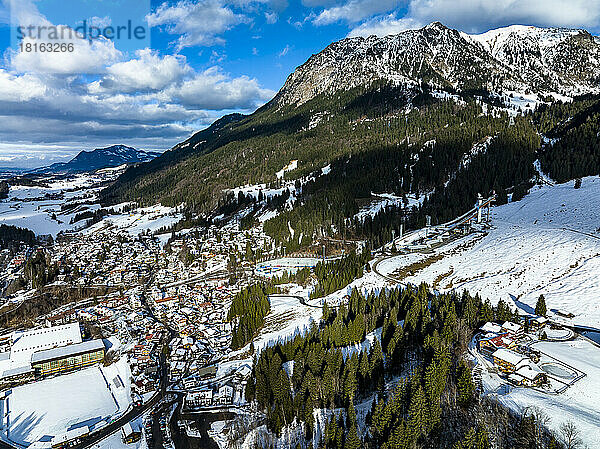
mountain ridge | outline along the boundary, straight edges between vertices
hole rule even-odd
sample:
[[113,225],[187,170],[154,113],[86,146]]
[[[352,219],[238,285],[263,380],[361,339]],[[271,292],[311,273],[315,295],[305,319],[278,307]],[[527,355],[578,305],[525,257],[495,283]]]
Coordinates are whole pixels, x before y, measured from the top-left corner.
[[329,93],[362,85],[367,85],[382,79],[398,85],[404,85],[410,90],[425,82],[440,88],[449,87],[462,90],[481,89],[492,91],[512,90],[571,96],[600,92],[600,40],[583,29],[543,28],[524,26],[511,26],[476,35],[469,34],[449,28],[439,22],[434,22],[422,28],[385,36],[353,37],[334,42],[299,66],[289,77],[272,102],[279,107],[290,104],[301,104],[321,93]]
[[139,150],[132,147],[121,145],[113,145],[108,147],[91,150],[82,150],[73,158],[67,162],[55,163],[49,166],[29,171],[29,173],[37,174],[46,173],[73,173],[89,171],[120,166],[124,164],[133,164],[147,162],[159,156],[162,153]]
[[[356,200],[370,195],[361,184],[367,180],[381,190],[399,195],[438,192],[422,209],[442,219],[462,213],[478,193],[502,190],[522,195],[535,175],[533,162],[537,159],[559,179],[591,175],[597,165],[593,158],[597,136],[587,129],[585,143],[572,139],[577,130],[563,131],[564,139],[577,143],[570,152],[556,151],[544,139],[575,114],[592,119],[576,125],[590,128],[595,123],[600,96],[588,94],[600,93],[599,41],[585,31],[528,27],[511,27],[474,38],[435,22],[423,28],[385,37],[350,38],[335,42],[296,69],[273,99],[249,116],[226,116],[149,163],[131,167],[101,194],[106,205],[127,201],[175,206],[186,204],[189,217],[210,213],[232,201],[226,193],[235,186],[261,184],[280,185],[276,173],[296,159],[298,168],[285,174],[286,180],[310,177],[334,161],[330,174],[316,184],[305,188],[295,207],[306,208],[304,219],[317,207],[330,225],[328,203],[345,200],[344,216],[334,218],[342,225],[357,207]],[[474,157],[467,174],[454,175],[474,145],[492,135],[493,145]],[[561,71],[569,71],[581,51],[597,62],[572,73],[563,83]],[[310,226],[303,235],[309,239],[320,225]],[[476,170],[487,175],[474,186],[473,177],[481,177]],[[526,83],[529,72],[535,72],[537,77]],[[358,183],[346,175],[350,168]],[[543,70],[557,68],[550,75]]]

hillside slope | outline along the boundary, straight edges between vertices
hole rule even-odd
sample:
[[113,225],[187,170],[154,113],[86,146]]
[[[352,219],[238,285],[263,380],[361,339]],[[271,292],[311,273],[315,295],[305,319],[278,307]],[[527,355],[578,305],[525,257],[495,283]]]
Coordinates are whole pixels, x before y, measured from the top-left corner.
[[[285,173],[285,177],[306,185],[295,193],[297,212],[272,218],[265,227],[276,240],[291,248],[305,245],[317,235],[346,235],[386,239],[409,211],[385,210],[371,222],[347,224],[358,211],[358,204],[374,192],[428,197],[418,214],[411,213],[411,219],[423,221],[426,213],[439,223],[469,209],[477,193],[525,193],[535,176],[533,161],[540,159],[544,170],[553,178],[561,180],[598,173],[598,135],[592,132],[597,119],[598,98],[590,94],[600,90],[599,40],[582,30],[544,29],[529,27],[511,27],[473,37],[434,23],[420,30],[405,32],[395,36],[345,39],[331,45],[307,61],[290,76],[276,98],[250,116],[227,116],[148,164],[131,168],[103,193],[104,202],[136,201],[148,205],[159,202],[170,207],[185,204],[187,218],[210,213],[228,203],[228,211],[250,204],[248,198],[234,198],[226,192],[237,186],[263,183],[278,188],[284,182],[275,175],[295,159],[298,167]],[[301,223],[298,233],[305,241],[293,241],[286,219]],[[568,104],[552,100],[587,92]],[[332,170],[325,176],[320,170],[331,163]],[[589,128],[583,140],[573,136]],[[263,210],[267,205],[254,203],[253,210]],[[568,144],[568,152],[559,149]],[[581,120],[570,120],[580,114]]]
[[[405,280],[412,283],[427,282],[442,291],[466,289],[494,301],[501,299],[514,303],[526,312],[532,312],[539,295],[544,294],[550,312],[558,310],[574,313],[573,323],[600,328],[600,305],[597,300],[600,295],[600,281],[597,275],[600,271],[600,177],[588,177],[583,179],[581,189],[574,189],[573,182],[549,186],[536,187],[520,201],[493,208],[492,219],[493,227],[486,236],[475,235],[438,250],[444,258]],[[409,255],[395,257],[379,265],[382,274],[392,273],[397,268],[425,255]]]

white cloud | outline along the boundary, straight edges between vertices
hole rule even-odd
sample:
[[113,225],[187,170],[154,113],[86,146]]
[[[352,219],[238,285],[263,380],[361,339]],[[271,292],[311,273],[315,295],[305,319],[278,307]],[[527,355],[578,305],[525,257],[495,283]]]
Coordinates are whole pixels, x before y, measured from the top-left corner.
[[[20,32],[24,37],[21,41],[23,46],[30,45],[31,51],[9,51],[9,58],[13,68],[19,72],[49,73],[64,74],[98,73],[103,72],[105,66],[118,60],[122,57],[121,52],[116,49],[113,42],[104,38],[94,40],[90,42],[79,37],[73,29],[65,25],[54,24],[41,14],[34,3],[29,0],[10,0],[11,15],[15,26],[25,27]],[[72,46],[72,51],[38,51],[40,45],[49,46],[61,45],[65,47]],[[31,26],[35,27],[30,32],[26,29]]]
[[213,67],[180,84],[165,90],[164,94],[186,106],[194,108],[215,110],[236,109],[242,109],[251,110],[273,97],[275,93],[268,89],[261,88],[257,80],[244,76],[231,78],[217,67]]
[[21,76],[17,76],[9,73],[4,70],[0,69],[0,101],[11,102],[26,102],[35,99],[43,98],[49,90],[45,84],[35,76],[28,74]]
[[174,6],[164,3],[154,12],[147,16],[148,24],[153,27],[166,26],[167,33],[180,35],[177,42],[178,49],[193,46],[208,46],[224,44],[224,39],[219,35],[239,24],[248,22],[248,18],[241,14],[237,14],[219,0],[200,0],[196,2],[189,0],[181,0]]
[[367,37],[372,35],[376,35],[381,37],[387,35],[396,34],[409,29],[417,29],[423,27],[422,23],[412,18],[397,18],[395,14],[386,15],[365,21],[349,33],[348,37],[353,37],[360,36]]
[[318,7],[330,7],[336,4],[338,2],[335,0],[302,0],[302,4],[307,7],[313,8]]
[[[598,29],[600,25],[600,0],[434,0],[410,0],[406,14],[402,16],[395,12],[388,15],[382,15],[369,18],[350,31],[349,36],[359,36],[395,34],[404,30],[418,28],[434,21],[439,21],[450,27],[473,33],[486,31],[491,29],[514,24],[520,24],[540,26],[551,26]],[[335,7],[331,9],[322,12],[323,20],[329,17],[334,18]],[[323,16],[328,11],[328,16]]]
[[600,0],[493,0],[411,0],[408,16],[423,22],[438,20],[449,26],[461,29],[468,32],[475,32],[484,31],[490,28],[514,24],[522,24],[544,26],[586,27],[598,27],[600,20]]
[[[600,0],[435,0],[410,0],[406,14],[400,15],[398,11],[385,15],[376,15],[365,20],[350,31],[349,37],[376,35],[381,36],[398,33],[405,30],[419,28],[433,21],[439,21],[450,27],[473,33],[514,24],[584,28],[598,29],[600,25]],[[341,7],[336,7],[323,11],[317,20],[325,21],[343,15],[342,11],[349,12],[352,1]]]
[[113,42],[103,38],[89,42],[78,38],[68,39],[34,39],[27,37],[22,40],[22,45],[38,45],[72,45],[73,51],[59,51],[55,52],[39,51],[12,51],[10,58],[12,66],[17,72],[49,73],[64,74],[103,73],[106,65],[122,59],[122,53],[116,49]]
[[326,25],[337,22],[342,21],[350,23],[357,23],[374,15],[392,11],[400,5],[400,0],[379,0],[375,1],[369,0],[350,0],[343,4],[331,7],[323,10],[312,22],[316,25]]
[[18,142],[26,135],[29,143],[56,144],[74,141],[97,145],[121,142],[140,147],[167,148],[188,137],[191,132],[207,125],[224,113],[236,111],[250,112],[270,99],[276,92],[262,88],[257,80],[244,76],[232,77],[216,66],[202,72],[193,71],[183,56],[163,55],[147,49],[137,52],[136,58],[129,61],[115,63],[106,67],[106,73],[91,82],[82,77],[42,73],[16,73],[0,68],[0,141],[8,144]]
[[187,64],[184,57],[175,55],[166,55],[162,57],[156,52],[149,49],[143,49],[136,52],[136,59],[116,63],[107,67],[107,76],[91,85],[92,91],[99,93],[106,91],[134,92],[148,90],[160,90],[175,82],[179,81],[193,70]]
[[285,46],[278,54],[279,57],[282,57],[288,54],[291,48],[289,44]]

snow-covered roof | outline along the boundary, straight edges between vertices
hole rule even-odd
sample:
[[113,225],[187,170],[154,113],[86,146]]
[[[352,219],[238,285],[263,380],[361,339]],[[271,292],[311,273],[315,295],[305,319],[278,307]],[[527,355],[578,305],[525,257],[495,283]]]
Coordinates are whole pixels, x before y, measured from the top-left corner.
[[83,426],[78,428],[66,431],[65,433],[57,435],[52,438],[52,446],[60,443],[65,443],[69,441],[89,434],[89,426]]
[[482,326],[481,325],[480,330],[484,332],[500,333],[502,328],[500,325],[494,323],[488,322],[487,322]]
[[521,330],[522,328],[522,326],[518,324],[511,322],[507,321],[503,323],[502,328],[512,332],[517,332]]
[[543,371],[534,364],[532,363],[525,363],[515,371],[516,373],[525,378],[531,381],[535,380],[538,375],[543,374]]
[[520,362],[527,359],[527,357],[514,351],[504,348],[500,348],[493,353],[492,356],[508,363],[515,366]]
[[13,334],[13,343],[11,349],[12,356],[17,356],[22,353],[27,354],[23,357],[29,358],[30,353],[52,348],[58,346],[80,343],[82,342],[80,329],[78,323],[71,323],[63,325],[52,327],[30,330],[22,332],[18,331]]
[[29,373],[32,371],[31,365],[29,364],[23,364],[25,365],[15,367],[15,368],[8,369],[4,371],[0,374],[0,378],[5,378],[15,376],[17,376]]
[[37,352],[32,355],[31,359],[31,363],[37,363],[48,360],[66,357],[83,353],[104,349],[104,345],[103,340],[97,339],[79,343]]

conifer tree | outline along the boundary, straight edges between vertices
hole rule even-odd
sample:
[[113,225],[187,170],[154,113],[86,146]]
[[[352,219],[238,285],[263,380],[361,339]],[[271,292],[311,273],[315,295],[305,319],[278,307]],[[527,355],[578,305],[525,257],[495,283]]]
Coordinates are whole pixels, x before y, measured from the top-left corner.
[[535,309],[535,313],[540,316],[546,316],[547,311],[545,299],[544,294],[540,295],[537,301]]

